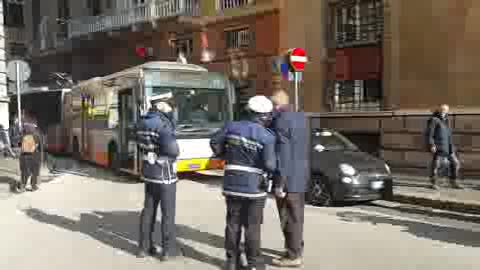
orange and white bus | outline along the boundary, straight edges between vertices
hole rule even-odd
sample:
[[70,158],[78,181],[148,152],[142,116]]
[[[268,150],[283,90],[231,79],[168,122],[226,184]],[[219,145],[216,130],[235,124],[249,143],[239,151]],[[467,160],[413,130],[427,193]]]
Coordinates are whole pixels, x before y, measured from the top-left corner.
[[234,90],[228,79],[222,74],[209,72],[201,66],[174,62],[150,62],[103,77],[96,77],[78,84],[64,97],[63,127],[66,131],[67,151],[77,158],[132,174],[139,174],[140,163],[138,148],[134,140],[134,125],[148,109],[151,98],[161,96],[171,100],[175,105],[175,116],[177,120],[177,135],[180,151],[177,166],[178,172],[187,172],[219,169],[223,168],[223,162],[212,157],[209,141],[212,134],[224,125],[225,121],[233,119]]

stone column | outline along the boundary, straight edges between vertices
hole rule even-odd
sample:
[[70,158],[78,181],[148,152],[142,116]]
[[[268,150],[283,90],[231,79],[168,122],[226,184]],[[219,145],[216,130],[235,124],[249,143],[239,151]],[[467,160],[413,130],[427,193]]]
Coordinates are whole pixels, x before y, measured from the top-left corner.
[[7,86],[6,65],[6,53],[5,49],[6,41],[4,25],[3,5],[3,1],[0,1],[0,125],[2,125],[4,129],[9,129],[9,99],[7,95]]
[[398,91],[400,81],[399,72],[400,68],[399,25],[399,20],[401,4],[399,1],[393,1],[389,0],[385,1],[384,12],[384,25],[383,48],[383,95],[384,93],[383,102],[383,110],[395,110],[398,106]]

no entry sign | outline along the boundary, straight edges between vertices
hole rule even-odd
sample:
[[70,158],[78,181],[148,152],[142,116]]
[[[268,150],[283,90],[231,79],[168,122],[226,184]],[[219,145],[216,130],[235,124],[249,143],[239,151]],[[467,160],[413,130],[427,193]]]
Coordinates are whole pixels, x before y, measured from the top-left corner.
[[291,66],[293,70],[298,72],[300,71],[304,71],[305,65],[308,59],[307,58],[305,50],[302,48],[293,48],[293,49],[289,51],[289,61]]

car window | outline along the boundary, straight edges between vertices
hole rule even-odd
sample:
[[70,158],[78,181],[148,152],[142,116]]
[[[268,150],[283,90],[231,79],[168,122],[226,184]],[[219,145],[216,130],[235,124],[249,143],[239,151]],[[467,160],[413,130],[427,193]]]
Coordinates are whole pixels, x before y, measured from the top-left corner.
[[323,130],[314,133],[315,137],[314,145],[320,144],[323,148],[323,150],[330,151],[339,151],[343,150],[352,151],[358,151],[358,147],[351,142],[345,137],[337,132],[331,131]]

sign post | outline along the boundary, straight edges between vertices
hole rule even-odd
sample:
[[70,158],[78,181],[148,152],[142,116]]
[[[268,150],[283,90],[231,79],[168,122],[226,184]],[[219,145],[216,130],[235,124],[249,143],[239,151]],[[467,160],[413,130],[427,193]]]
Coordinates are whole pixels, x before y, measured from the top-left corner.
[[21,91],[20,72],[20,66],[18,62],[15,62],[15,68],[16,72],[15,73],[16,77],[15,78],[17,94],[17,110],[18,120],[19,130],[23,129],[22,128],[22,124],[21,107]]
[[295,111],[299,112],[299,72],[295,72],[294,75],[294,81],[295,87],[294,85],[295,95]]
[[17,97],[17,113],[19,129],[20,131],[22,128],[21,104],[21,86],[22,82],[28,80],[31,74],[31,71],[28,63],[22,60],[13,60],[8,63],[7,68],[7,72],[8,78],[16,83]]
[[294,48],[290,50],[289,49],[288,56],[290,67],[294,72],[295,102],[295,111],[299,112],[299,84],[301,76],[301,72],[303,72],[305,67],[305,63],[308,61],[305,50],[302,48]]

